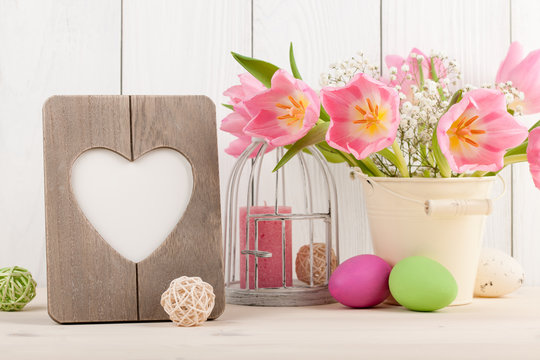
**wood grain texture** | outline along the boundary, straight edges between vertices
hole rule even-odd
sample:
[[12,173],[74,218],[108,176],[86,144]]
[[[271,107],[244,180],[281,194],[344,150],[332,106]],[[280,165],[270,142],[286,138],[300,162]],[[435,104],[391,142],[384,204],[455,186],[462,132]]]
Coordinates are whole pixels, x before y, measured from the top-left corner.
[[[527,163],[513,165],[513,255],[523,265],[525,272],[525,283],[529,285],[534,284],[540,284],[540,235],[537,228],[540,217],[540,191],[533,184],[528,165]],[[527,52],[540,48],[540,39],[538,35],[540,31],[540,2],[533,0],[512,0],[512,41],[518,41],[523,44]],[[525,124],[530,126],[539,119],[540,115],[533,115],[522,119]]]
[[[290,41],[294,44],[296,61],[304,80],[315,89],[319,89],[320,74],[325,71],[331,63],[348,58],[360,50],[375,64],[379,65],[380,33],[380,0],[361,1],[351,0],[326,1],[322,0],[279,1],[254,0],[253,17],[253,56],[272,62],[282,68],[289,70],[288,50]],[[358,254],[371,252],[372,249],[360,181],[351,180],[348,166],[341,164],[330,166],[337,185],[338,193],[340,244],[340,253],[341,261]],[[306,160],[313,175],[313,194],[324,194],[325,181],[309,155]],[[288,205],[299,208],[303,202],[302,191],[290,196]],[[293,228],[293,238],[297,238],[307,231],[307,225],[296,224]],[[294,184],[301,180],[289,171],[287,176],[287,183]],[[263,171],[272,172],[269,165]],[[315,229],[317,233],[323,229]]]
[[2,244],[0,262],[3,266],[20,265],[29,269],[42,287],[46,285],[45,250],[45,231],[43,189],[42,107],[45,100],[53,94],[120,94],[120,29],[121,13],[120,0],[1,0],[0,5],[0,161],[4,176],[0,176],[0,240]]
[[[498,66],[504,57],[510,41],[509,0],[460,0],[456,1],[436,0],[384,0],[382,12],[383,29],[382,42],[382,55],[394,54],[407,55],[414,46],[428,54],[432,50],[440,51],[458,60],[463,74],[463,84],[469,83],[478,86],[485,84],[494,83]],[[501,173],[509,187],[506,194],[496,202],[493,214],[488,217],[484,239],[484,246],[494,247],[511,254],[512,225],[511,200],[511,171],[507,169]],[[502,189],[500,182],[494,187],[493,194],[499,194]]]
[[98,326],[82,326],[60,327],[51,321],[44,310],[45,302],[44,289],[38,289],[36,299],[21,313],[0,312],[0,341],[4,358],[23,360],[60,360],[131,359],[264,360],[289,359],[332,360],[360,359],[439,360],[538,360],[540,352],[540,306],[540,288],[526,287],[500,299],[478,298],[470,305],[448,307],[436,312],[413,312],[400,307],[383,304],[371,309],[351,309],[339,304],[308,307],[259,307],[230,305],[219,320],[207,322],[198,328],[180,329],[169,323],[106,324]]
[[222,252],[220,196],[215,116],[215,107],[212,101],[204,96],[131,96],[131,103],[133,142],[133,160],[156,148],[172,148],[182,153],[191,162],[193,173],[193,189],[191,199],[183,216],[166,240],[147,258],[138,264],[139,320],[150,320],[169,319],[159,303],[161,294],[165,291],[172,280],[181,276],[198,276],[213,286],[216,297],[215,305],[210,318],[217,318],[224,311],[225,303]]
[[70,175],[72,165],[79,155],[89,149],[99,147],[114,151],[127,159],[131,159],[129,96],[63,96],[51,98],[45,103],[43,113],[47,255],[48,295],[48,306],[50,317],[61,323],[97,322],[110,321],[137,321],[136,265],[124,258],[105,242],[88,221],[80,209],[71,190]]

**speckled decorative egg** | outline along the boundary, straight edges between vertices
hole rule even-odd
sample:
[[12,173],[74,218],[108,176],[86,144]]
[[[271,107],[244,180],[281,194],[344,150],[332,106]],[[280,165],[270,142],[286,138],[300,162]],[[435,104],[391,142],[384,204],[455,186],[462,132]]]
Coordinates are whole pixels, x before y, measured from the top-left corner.
[[389,279],[389,287],[392,295],[399,304],[411,310],[418,311],[434,311],[446,307],[456,298],[458,289],[457,284],[453,276],[448,269],[436,261],[426,257],[420,256],[413,256],[404,259],[397,263],[392,270]]
[[391,270],[391,266],[378,256],[372,255],[358,255],[347,260],[339,265],[332,275],[329,282],[329,290],[332,296],[339,302],[344,305],[355,308],[365,308],[377,305],[385,300],[390,294],[388,286],[388,277]]
[[506,295],[516,290],[522,286],[524,279],[524,272],[522,266],[513,258],[509,255],[499,250],[491,248],[484,248],[481,253],[480,258],[474,292],[474,295],[478,297],[498,297]]

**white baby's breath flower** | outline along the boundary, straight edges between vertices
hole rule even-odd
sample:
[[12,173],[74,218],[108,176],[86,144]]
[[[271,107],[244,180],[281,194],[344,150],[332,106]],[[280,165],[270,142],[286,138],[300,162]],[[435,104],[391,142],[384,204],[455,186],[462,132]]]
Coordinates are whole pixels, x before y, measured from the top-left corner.
[[406,139],[412,139],[414,137],[414,133],[412,129],[408,129],[407,132],[406,130],[403,136]]
[[407,101],[405,101],[404,103],[403,101],[402,107],[402,111],[409,112],[411,111],[412,107],[412,106],[411,102]]
[[345,86],[357,73],[364,73],[375,79],[379,79],[380,75],[378,67],[370,63],[361,51],[356,54],[348,59],[338,62],[332,63],[326,73],[323,74],[320,79],[320,85],[323,87],[329,86],[336,87]]
[[408,64],[404,63],[401,67],[401,70],[404,72],[408,72],[410,69]]

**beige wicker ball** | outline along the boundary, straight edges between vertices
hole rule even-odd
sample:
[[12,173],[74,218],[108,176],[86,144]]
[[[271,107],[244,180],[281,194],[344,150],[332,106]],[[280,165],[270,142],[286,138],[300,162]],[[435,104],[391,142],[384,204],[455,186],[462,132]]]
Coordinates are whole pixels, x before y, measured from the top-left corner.
[[206,321],[211,313],[215,303],[215,296],[213,292],[213,287],[198,277],[189,277],[183,276],[172,281],[168,289],[161,295],[161,304],[175,325],[180,326],[197,326]]
[[[313,285],[321,285],[325,283],[327,274],[326,273],[327,264],[326,259],[326,243],[313,243]],[[305,283],[310,284],[310,245],[304,245],[299,250],[296,257],[296,272],[298,279]],[[331,250],[331,257],[330,262],[332,273],[337,266],[337,258],[333,248]]]

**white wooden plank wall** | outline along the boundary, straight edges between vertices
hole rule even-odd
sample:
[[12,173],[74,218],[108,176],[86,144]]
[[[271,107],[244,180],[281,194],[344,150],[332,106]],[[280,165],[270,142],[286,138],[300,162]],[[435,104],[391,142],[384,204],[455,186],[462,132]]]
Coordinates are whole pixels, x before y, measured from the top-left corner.
[[119,1],[99,0],[89,1],[73,0],[0,0],[0,208],[0,267],[18,265],[31,269],[41,286],[45,285],[45,245],[43,183],[42,129],[41,108],[46,98],[54,94],[120,94],[120,46],[121,8]]
[[[528,283],[540,284],[540,233],[537,229],[540,223],[540,191],[536,190],[529,174],[528,164],[515,164],[513,170],[513,253],[525,268],[527,277]],[[528,51],[540,48],[540,1],[512,0],[511,36],[513,41],[520,40]],[[537,116],[527,117],[528,126],[539,120]]]
[[[332,62],[346,58],[361,50],[375,63],[381,64],[381,56],[392,53],[406,55],[414,45],[428,52],[433,49],[442,51],[456,58],[461,65],[465,83],[481,84],[491,82],[511,40],[521,40],[528,50],[540,47],[540,4],[533,0],[337,0],[333,1],[315,0],[123,0],[0,0],[0,162],[2,169],[0,186],[0,267],[16,264],[30,268],[43,286],[45,282],[41,104],[51,94],[207,94],[218,104],[227,100],[220,94],[229,86],[236,83],[236,74],[242,71],[229,54],[233,51],[265,59],[288,68],[288,44],[294,42],[298,65],[303,76],[313,87],[318,88],[319,74]],[[510,188],[488,221],[485,243],[515,255],[526,268],[528,284],[540,284],[540,237],[534,227],[540,219],[540,192],[534,189],[526,165],[518,165],[503,174]],[[365,211],[358,182],[350,180],[346,166],[336,164],[332,169],[339,189],[341,246],[342,259],[371,250]],[[223,189],[234,159],[221,151],[219,161]],[[233,138],[227,134],[219,133],[219,147],[222,151]],[[322,179],[314,177],[315,193],[321,190]],[[227,109],[217,106],[218,120],[226,115]]]

